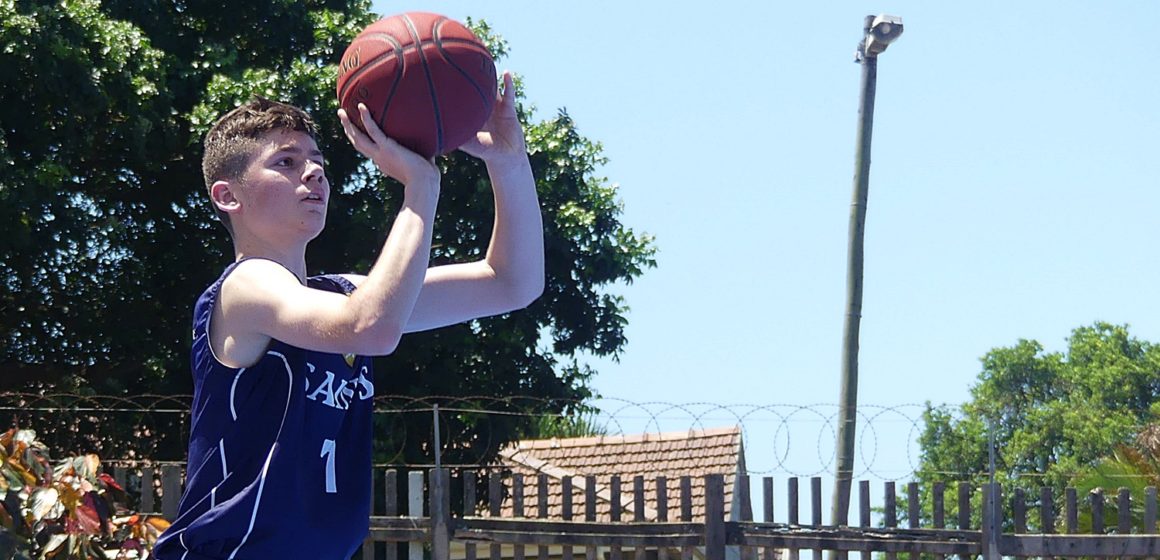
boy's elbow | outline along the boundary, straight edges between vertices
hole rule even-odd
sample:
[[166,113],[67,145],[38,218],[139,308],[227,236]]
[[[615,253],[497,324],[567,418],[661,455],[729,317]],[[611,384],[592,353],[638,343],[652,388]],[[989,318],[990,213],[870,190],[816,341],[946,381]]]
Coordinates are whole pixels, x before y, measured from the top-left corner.
[[376,356],[383,356],[391,354],[396,350],[404,332],[402,325],[386,324],[380,324],[370,328],[357,330],[352,336],[354,344],[357,348],[356,353],[361,355]]
[[543,293],[545,289],[545,282],[542,275],[537,278],[518,287],[514,292],[512,298],[512,311],[525,308],[533,304]]

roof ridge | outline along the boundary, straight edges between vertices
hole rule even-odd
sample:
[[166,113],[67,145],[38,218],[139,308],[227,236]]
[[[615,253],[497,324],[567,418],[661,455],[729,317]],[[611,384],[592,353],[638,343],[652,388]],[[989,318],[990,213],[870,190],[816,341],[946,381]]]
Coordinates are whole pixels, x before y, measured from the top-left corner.
[[698,430],[691,428],[685,431],[659,432],[647,432],[639,434],[610,436],[606,435],[590,436],[571,438],[560,438],[521,440],[509,444],[509,448],[522,449],[535,449],[565,447],[579,447],[601,445],[612,445],[697,439],[726,435],[740,435],[741,431],[739,424],[733,426],[702,429]]

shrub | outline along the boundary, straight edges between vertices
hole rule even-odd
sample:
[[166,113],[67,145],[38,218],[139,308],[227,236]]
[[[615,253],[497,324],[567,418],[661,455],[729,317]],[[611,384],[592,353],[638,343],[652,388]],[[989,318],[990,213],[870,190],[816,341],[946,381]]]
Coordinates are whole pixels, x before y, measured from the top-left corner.
[[0,437],[0,559],[148,559],[152,545],[169,524],[162,517],[137,515],[128,509],[129,495],[108,473],[102,472],[99,458],[94,454],[72,457],[54,463],[33,430],[10,429]]

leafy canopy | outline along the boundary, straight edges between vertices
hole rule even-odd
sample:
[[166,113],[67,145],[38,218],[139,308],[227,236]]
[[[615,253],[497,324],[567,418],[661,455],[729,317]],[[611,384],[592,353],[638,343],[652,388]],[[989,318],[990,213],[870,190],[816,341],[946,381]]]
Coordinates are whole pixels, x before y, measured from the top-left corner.
[[[309,247],[311,273],[366,271],[379,250],[401,198],[400,188],[372,172],[340,133],[334,89],[337,59],[356,33],[376,18],[365,0],[162,1],[154,0],[0,0],[0,160],[7,170],[0,178],[0,218],[8,232],[0,240],[0,362],[4,388],[50,387],[113,393],[189,393],[188,354],[192,302],[233,257],[229,241],[203,197],[200,138],[218,115],[256,94],[291,102],[312,112],[323,130],[319,139],[335,191],[327,231]],[[395,354],[378,363],[380,395],[534,395],[547,404],[535,413],[568,411],[589,394],[587,383],[593,372],[580,358],[585,354],[616,356],[624,347],[627,304],[610,289],[633,280],[655,264],[653,240],[622,224],[616,186],[597,173],[604,160],[599,143],[585,138],[565,111],[535,123],[520,91],[521,111],[545,218],[548,275],[545,295],[527,310],[408,337]],[[487,249],[494,205],[482,164],[461,153],[440,160],[445,175],[432,259],[440,264],[478,258]],[[469,445],[492,449],[531,420],[517,415],[484,421],[468,416],[450,418],[447,429]],[[500,59],[508,46],[481,21],[473,25]],[[407,457],[431,457],[418,437],[397,443]],[[425,418],[406,422],[409,430],[430,433]]]
[[1039,342],[1021,339],[1014,346],[993,349],[982,358],[983,369],[971,391],[971,400],[960,408],[928,406],[924,416],[921,463],[917,475],[920,482],[952,481],[987,482],[989,475],[989,437],[995,437],[995,479],[1004,486],[1005,496],[1018,487],[1035,496],[1041,486],[1052,487],[1058,497],[1064,488],[1121,447],[1133,443],[1146,425],[1156,420],[1160,409],[1160,346],[1132,337],[1127,326],[1099,322],[1073,330],[1064,352],[1046,352]]

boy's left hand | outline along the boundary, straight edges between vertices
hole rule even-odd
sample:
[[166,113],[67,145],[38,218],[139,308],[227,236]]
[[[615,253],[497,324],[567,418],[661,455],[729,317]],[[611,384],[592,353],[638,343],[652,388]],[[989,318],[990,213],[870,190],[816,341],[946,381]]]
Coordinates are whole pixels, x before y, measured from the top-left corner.
[[526,159],[527,152],[522,127],[515,108],[515,86],[510,71],[505,71],[503,75],[503,90],[497,97],[495,106],[488,120],[474,138],[470,139],[458,149],[489,163],[508,157],[516,156]]

